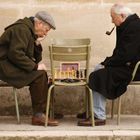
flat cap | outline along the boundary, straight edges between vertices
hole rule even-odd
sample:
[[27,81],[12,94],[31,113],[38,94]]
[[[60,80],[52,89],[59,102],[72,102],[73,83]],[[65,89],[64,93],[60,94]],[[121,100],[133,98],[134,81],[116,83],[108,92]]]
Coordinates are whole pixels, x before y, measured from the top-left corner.
[[36,13],[35,16],[37,18],[43,21],[44,22],[48,23],[51,27],[51,28],[55,30],[56,28],[55,23],[52,17],[48,12],[44,11],[40,11]]

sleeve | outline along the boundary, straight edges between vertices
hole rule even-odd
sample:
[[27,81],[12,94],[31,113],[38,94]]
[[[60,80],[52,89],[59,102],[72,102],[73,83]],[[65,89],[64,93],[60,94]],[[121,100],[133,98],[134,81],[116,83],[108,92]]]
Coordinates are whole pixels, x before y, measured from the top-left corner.
[[31,33],[29,29],[20,27],[17,27],[11,31],[11,40],[9,45],[8,58],[10,61],[18,67],[28,72],[29,72],[35,69],[36,65],[36,63],[26,55],[26,51],[28,46],[29,41],[31,38]]
[[42,49],[43,51],[41,44],[40,45],[36,46],[38,45],[35,45],[34,52],[34,56],[36,60],[36,63],[39,63],[42,59]]

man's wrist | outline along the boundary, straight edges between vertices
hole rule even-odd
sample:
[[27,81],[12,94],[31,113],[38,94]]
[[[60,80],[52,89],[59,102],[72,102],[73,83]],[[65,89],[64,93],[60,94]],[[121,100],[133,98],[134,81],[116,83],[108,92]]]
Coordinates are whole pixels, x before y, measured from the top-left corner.
[[37,70],[38,68],[38,64],[36,64],[33,70]]
[[41,45],[40,41],[36,40],[35,43],[37,46]]

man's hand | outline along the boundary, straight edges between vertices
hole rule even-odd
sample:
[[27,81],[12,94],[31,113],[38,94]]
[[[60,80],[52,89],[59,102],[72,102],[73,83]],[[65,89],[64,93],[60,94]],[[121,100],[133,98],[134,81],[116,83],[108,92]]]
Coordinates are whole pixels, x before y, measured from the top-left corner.
[[94,69],[94,71],[98,71],[97,70],[105,68],[105,66],[101,64],[100,64],[96,65],[96,67]]
[[38,70],[43,70],[47,71],[47,69],[45,65],[46,64],[41,63],[39,64],[38,65],[37,71]]
[[35,42],[37,46],[41,44],[40,42],[45,39],[46,36],[42,36],[44,37],[38,37],[36,41]]

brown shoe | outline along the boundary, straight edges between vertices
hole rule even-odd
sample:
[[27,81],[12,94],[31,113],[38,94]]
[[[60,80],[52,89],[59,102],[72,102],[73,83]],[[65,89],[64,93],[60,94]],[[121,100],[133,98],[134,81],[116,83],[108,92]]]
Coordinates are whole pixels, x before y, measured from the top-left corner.
[[[46,126],[45,125],[45,115],[43,115],[39,117],[33,116],[32,119],[32,125]],[[58,121],[50,119],[48,121],[48,126],[58,126]]]
[[48,126],[58,126],[59,123],[57,123],[59,122],[53,119],[49,119],[48,122]]
[[[92,126],[92,124],[89,118],[81,121],[78,121],[78,126]],[[106,124],[106,120],[97,119],[96,117],[95,122],[95,126],[105,125]]]
[[99,126],[104,125],[106,124],[106,120],[96,119],[95,120],[95,126]]

